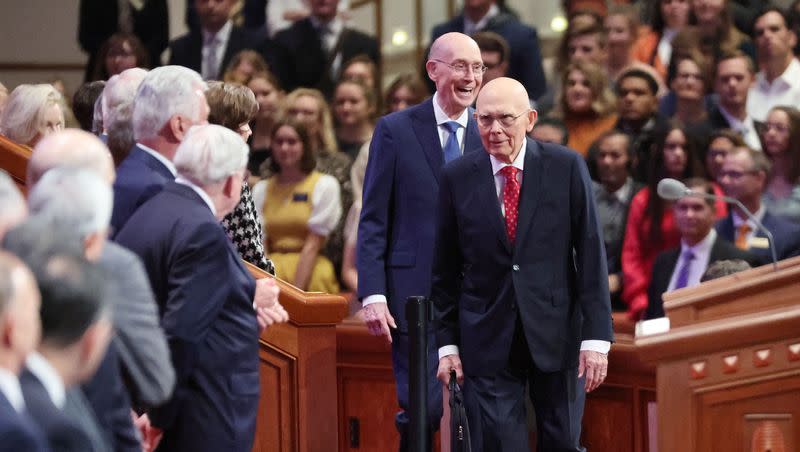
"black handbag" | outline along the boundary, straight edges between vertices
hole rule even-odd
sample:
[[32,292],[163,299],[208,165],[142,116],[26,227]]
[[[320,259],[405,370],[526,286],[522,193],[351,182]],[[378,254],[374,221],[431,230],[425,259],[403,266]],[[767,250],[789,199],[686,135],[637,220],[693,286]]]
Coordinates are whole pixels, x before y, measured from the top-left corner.
[[457,383],[456,373],[453,369],[450,374],[450,380],[448,385],[451,422],[451,452],[472,452],[469,424],[466,413],[462,390]]

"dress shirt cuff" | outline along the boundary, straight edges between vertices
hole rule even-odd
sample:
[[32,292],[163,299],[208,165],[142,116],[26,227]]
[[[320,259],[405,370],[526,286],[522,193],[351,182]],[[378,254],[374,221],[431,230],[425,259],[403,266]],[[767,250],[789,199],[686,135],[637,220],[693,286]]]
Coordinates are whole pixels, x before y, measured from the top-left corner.
[[363,298],[362,303],[362,307],[365,307],[371,304],[382,303],[386,304],[387,302],[386,296],[382,294],[373,294]]
[[593,351],[605,354],[609,352],[611,344],[610,342],[601,340],[584,340],[581,344],[580,351]]
[[447,346],[440,347],[438,351],[438,355],[440,360],[444,357],[450,355],[457,355],[459,354],[459,350],[458,346],[454,345],[445,345]]

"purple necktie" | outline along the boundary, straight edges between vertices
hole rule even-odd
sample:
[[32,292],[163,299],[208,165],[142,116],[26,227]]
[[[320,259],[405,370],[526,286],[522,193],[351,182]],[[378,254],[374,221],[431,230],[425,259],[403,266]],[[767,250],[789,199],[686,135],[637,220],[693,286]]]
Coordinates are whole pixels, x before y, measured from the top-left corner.
[[680,267],[675,287],[674,289],[678,289],[686,287],[688,284],[689,273],[691,265],[692,260],[694,260],[695,256],[691,250],[687,250],[682,253],[682,266]]

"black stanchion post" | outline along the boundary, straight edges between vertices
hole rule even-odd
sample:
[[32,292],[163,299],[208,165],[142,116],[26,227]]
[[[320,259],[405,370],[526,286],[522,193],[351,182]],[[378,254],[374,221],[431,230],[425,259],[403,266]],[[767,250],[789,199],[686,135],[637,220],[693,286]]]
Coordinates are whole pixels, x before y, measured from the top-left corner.
[[428,426],[427,397],[427,335],[429,311],[427,298],[419,296],[407,297],[406,310],[406,317],[408,325],[409,343],[409,426],[410,452],[424,452],[428,450],[430,442]]

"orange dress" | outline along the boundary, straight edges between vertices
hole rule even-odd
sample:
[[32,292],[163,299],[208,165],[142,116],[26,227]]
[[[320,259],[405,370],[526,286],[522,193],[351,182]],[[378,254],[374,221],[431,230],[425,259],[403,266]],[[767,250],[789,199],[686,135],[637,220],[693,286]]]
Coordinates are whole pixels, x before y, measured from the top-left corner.
[[603,117],[583,115],[565,118],[564,122],[569,134],[567,146],[575,150],[585,157],[592,143],[604,133],[614,128],[617,121],[617,114],[611,114]]

